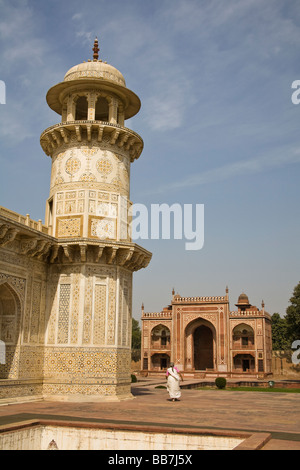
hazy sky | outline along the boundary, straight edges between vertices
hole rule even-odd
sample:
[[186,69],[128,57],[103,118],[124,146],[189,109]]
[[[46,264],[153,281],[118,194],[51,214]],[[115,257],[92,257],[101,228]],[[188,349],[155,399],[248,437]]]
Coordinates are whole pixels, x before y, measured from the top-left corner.
[[6,83],[6,104],[0,104],[0,204],[21,214],[29,213],[34,220],[44,219],[45,203],[49,193],[51,161],[43,152],[38,141],[44,129],[60,121],[60,117],[47,107],[45,97],[48,89],[62,80],[68,68],[92,57],[93,37],[98,36],[101,58],[121,70],[129,88],[139,95],[142,105],[140,113],[125,124],[139,133],[145,142],[141,158],[133,163],[131,174],[131,201],[147,205],[150,211],[151,204],[205,204],[205,241],[202,250],[186,251],[185,240],[142,240],[137,242],[154,254],[149,267],[134,274],[133,316],[139,319],[140,305],[144,301],[146,311],[159,311],[170,302],[172,287],[182,296],[204,296],[223,295],[228,284],[232,310],[242,290],[247,293],[252,304],[259,306],[264,299],[268,312],[284,314],[295,285],[300,281],[300,253],[299,246],[300,106],[292,103],[292,82],[300,79],[300,0],[128,0],[92,1],[64,0],[32,1],[0,0],[0,79]]

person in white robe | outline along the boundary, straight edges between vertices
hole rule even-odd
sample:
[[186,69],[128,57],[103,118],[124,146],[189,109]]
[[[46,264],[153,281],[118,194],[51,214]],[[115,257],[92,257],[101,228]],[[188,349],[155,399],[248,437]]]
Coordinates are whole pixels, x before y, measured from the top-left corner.
[[181,397],[180,380],[183,380],[182,376],[179,371],[174,365],[174,363],[170,363],[170,367],[168,368],[166,373],[167,379],[167,389],[169,393],[170,397],[172,401],[177,401]]

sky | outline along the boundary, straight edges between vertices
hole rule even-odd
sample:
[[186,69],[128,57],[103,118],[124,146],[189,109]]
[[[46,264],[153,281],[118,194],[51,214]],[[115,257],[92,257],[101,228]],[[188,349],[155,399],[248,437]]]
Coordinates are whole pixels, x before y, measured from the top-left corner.
[[170,303],[173,288],[182,296],[220,296],[229,288],[230,308],[234,310],[239,294],[245,292],[253,305],[260,306],[263,299],[267,312],[284,315],[294,288],[300,280],[300,234],[299,211],[300,149],[300,105],[292,102],[292,83],[300,78],[300,2],[296,0],[147,0],[80,1],[76,0],[0,0],[0,80],[5,83],[5,103],[0,103],[0,205],[36,220],[44,218],[46,201],[49,195],[51,160],[42,151],[39,140],[44,129],[61,121],[59,116],[47,106],[45,97],[49,88],[61,81],[69,68],[91,58],[94,38],[98,36],[101,58],[122,71],[128,87],[140,97],[142,105],[139,113],[126,122],[126,126],[138,133],[144,140],[143,154],[131,166],[131,201],[145,205],[150,210],[153,204],[204,206],[204,244],[200,250],[186,250],[185,240],[145,239],[135,241],[153,253],[150,265],[134,274],[133,316],[139,320],[142,301],[146,311],[157,312]]

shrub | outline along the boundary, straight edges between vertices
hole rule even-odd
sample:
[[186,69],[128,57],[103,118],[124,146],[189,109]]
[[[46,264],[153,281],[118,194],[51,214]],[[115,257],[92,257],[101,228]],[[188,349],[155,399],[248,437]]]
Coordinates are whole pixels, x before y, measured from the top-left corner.
[[226,387],[226,379],[223,377],[218,377],[217,379],[216,377],[215,383],[217,387],[217,388],[222,389]]
[[137,377],[133,374],[131,374],[131,383],[133,383],[137,382]]

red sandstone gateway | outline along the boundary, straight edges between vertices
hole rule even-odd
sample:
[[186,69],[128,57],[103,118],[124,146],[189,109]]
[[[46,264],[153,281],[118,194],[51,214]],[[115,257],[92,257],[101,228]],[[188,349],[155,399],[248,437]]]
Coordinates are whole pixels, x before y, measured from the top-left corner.
[[223,376],[230,377],[264,378],[271,374],[272,343],[271,334],[271,317],[265,310],[263,301],[261,310],[251,304],[246,294],[242,293],[239,297],[237,304],[237,311],[230,311],[228,289],[226,289],[226,295],[214,297],[182,297],[173,291],[171,304],[158,313],[146,313],[142,304],[142,373],[147,374],[162,373],[169,365],[171,359],[186,376],[198,378]]

